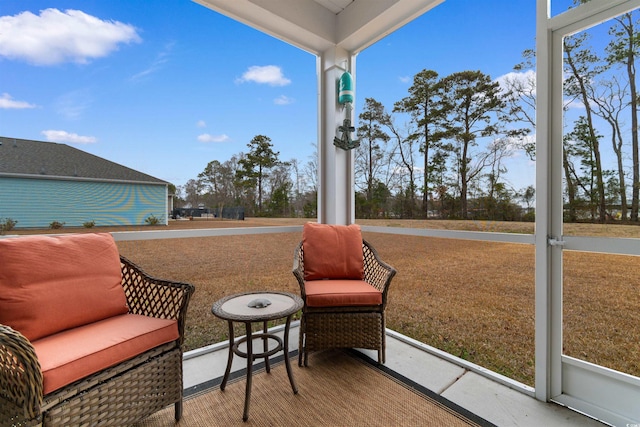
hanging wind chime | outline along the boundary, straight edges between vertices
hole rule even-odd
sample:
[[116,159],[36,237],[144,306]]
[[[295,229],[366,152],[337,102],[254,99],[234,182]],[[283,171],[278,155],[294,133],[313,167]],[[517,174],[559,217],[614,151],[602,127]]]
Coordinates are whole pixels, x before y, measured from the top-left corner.
[[359,141],[351,139],[351,133],[355,131],[355,127],[351,125],[351,117],[352,105],[354,100],[353,79],[349,72],[345,71],[340,78],[338,96],[338,102],[343,105],[346,112],[343,125],[338,127],[338,131],[343,133],[341,137],[342,138],[334,137],[334,145],[344,150],[350,150],[359,146]]

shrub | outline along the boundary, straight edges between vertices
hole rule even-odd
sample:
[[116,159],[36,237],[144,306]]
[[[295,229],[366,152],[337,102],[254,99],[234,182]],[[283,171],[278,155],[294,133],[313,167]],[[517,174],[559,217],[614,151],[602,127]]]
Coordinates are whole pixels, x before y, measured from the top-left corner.
[[0,235],[4,234],[6,231],[10,231],[14,229],[14,228],[18,222],[17,220],[14,220],[10,218],[3,218],[5,219],[0,219]]
[[86,228],[93,228],[95,225],[95,221],[91,220],[93,221],[87,221],[83,223],[83,226]]
[[151,214],[150,216],[145,219],[145,223],[149,225],[157,225],[160,223],[160,219]]
[[53,221],[49,224],[49,228],[52,229],[62,229],[65,224],[65,222]]

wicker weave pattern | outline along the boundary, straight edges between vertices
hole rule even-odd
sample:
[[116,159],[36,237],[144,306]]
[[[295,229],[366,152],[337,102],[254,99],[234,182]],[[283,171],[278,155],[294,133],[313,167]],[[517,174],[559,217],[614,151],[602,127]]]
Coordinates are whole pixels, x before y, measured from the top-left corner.
[[[40,366],[33,347],[23,335],[7,326],[0,325],[0,425],[6,425],[2,420],[8,420],[12,424],[23,426],[36,424],[38,420],[33,420],[38,417],[42,401],[43,380]],[[32,423],[27,422],[32,419]]]
[[[304,306],[300,325],[299,344],[299,365],[308,365],[308,352],[332,348],[360,348],[378,350],[378,361],[384,364],[386,347],[385,332],[385,318],[384,311],[386,307],[388,290],[392,279],[396,273],[395,269],[382,261],[375,250],[367,241],[363,240],[364,280],[382,292],[382,304],[378,306],[358,307],[312,307]],[[294,251],[294,259],[292,272],[298,281],[302,299],[306,301],[304,273],[304,253],[301,241]]]
[[149,276],[125,258],[121,257],[124,290],[132,313],[177,320],[180,334],[178,340],[150,350],[140,355],[55,391],[46,396],[42,396],[42,374],[32,346],[27,339],[7,326],[0,325],[0,426],[28,426],[40,424],[44,426],[122,426],[134,423],[171,404],[175,404],[176,419],[181,418],[182,404],[182,346],[187,305],[195,289],[192,285],[155,279]]
[[148,275],[139,267],[121,255],[123,286],[130,313],[159,318],[178,320],[178,324],[181,344],[184,338],[184,331],[188,302],[195,289],[189,284],[156,279]]
[[352,347],[356,348],[379,349],[382,345],[381,327],[382,329],[382,313],[307,313],[305,320],[306,324],[306,346],[305,350],[309,352],[323,349]]
[[[44,426],[74,426],[78,425],[125,426],[135,423],[170,404],[182,399],[182,352],[174,346],[172,350],[164,352],[122,373],[114,380],[97,383],[94,377],[86,382],[94,382],[95,387],[86,387],[87,391],[81,394],[76,403],[57,405],[44,412]],[[147,359],[144,355],[140,359]]]

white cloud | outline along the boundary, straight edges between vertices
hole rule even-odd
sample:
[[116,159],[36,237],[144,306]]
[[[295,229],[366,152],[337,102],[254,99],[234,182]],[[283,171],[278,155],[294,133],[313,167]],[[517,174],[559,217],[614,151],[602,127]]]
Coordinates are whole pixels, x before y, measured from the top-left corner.
[[277,98],[274,99],[274,104],[279,105],[285,105],[292,104],[294,101],[294,99],[286,96],[284,95],[282,95]]
[[212,135],[208,134],[204,133],[206,134],[202,134],[197,137],[198,141],[206,143],[215,142],[224,142],[229,140],[230,139],[226,134],[218,135]]
[[171,42],[165,45],[163,50],[157,54],[153,62],[144,70],[134,75],[129,79],[132,81],[137,81],[157,72],[163,68],[165,64],[169,61],[169,57],[175,43]]
[[237,83],[252,82],[260,84],[267,84],[271,86],[285,86],[291,83],[291,80],[285,78],[280,67],[272,65],[265,66],[252,66],[243,74],[241,78],[237,79]]
[[66,62],[87,63],[92,59],[103,57],[118,49],[121,43],[141,42],[141,39],[133,26],[116,21],[102,20],[78,10],[67,10],[63,12],[54,8],[49,8],[36,15],[28,11],[12,16],[0,16],[0,57],[25,61],[37,65],[52,65]]
[[82,117],[83,113],[92,105],[92,98],[89,91],[81,89],[79,90],[69,92],[62,95],[56,99],[54,106],[57,113],[70,120],[76,120]]
[[[532,70],[528,70],[524,72],[511,72],[498,77],[494,80],[499,83],[502,91],[514,90],[519,93],[521,97],[523,96],[531,100],[535,99],[537,94],[536,79],[536,73]],[[568,110],[581,109],[585,108],[583,102],[578,98],[570,98],[564,97],[564,108]]]
[[0,97],[0,109],[25,109],[36,108],[36,105],[29,103],[25,101],[17,101],[12,98],[8,93],[3,93]]
[[514,89],[521,93],[526,93],[532,96],[536,96],[536,73],[532,70],[528,70],[524,72],[510,72],[495,79],[500,85],[501,89],[505,92]]
[[585,105],[580,98],[576,97],[571,97],[569,98],[565,97],[564,100],[564,106],[563,108],[567,110],[572,110],[585,109]]
[[75,133],[70,133],[65,131],[59,130],[46,130],[41,133],[45,135],[48,141],[63,143],[86,144],[91,144],[97,142],[97,138],[90,136],[82,136]]
[[400,82],[405,83],[410,83],[412,80],[413,79],[409,76],[400,76],[399,78]]
[[197,127],[200,128],[205,128],[207,126],[205,121],[203,120],[199,120],[196,124]]

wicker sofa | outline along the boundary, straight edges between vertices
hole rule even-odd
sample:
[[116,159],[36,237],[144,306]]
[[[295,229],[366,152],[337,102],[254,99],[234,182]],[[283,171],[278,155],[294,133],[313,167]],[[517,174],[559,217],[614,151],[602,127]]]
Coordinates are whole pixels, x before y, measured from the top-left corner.
[[55,236],[29,236],[0,239],[0,379],[0,426],[79,426],[86,425],[123,426],[132,424],[169,405],[174,404],[176,421],[182,416],[182,346],[187,307],[194,289],[192,285],[154,279],[119,254],[112,236],[106,232]]

